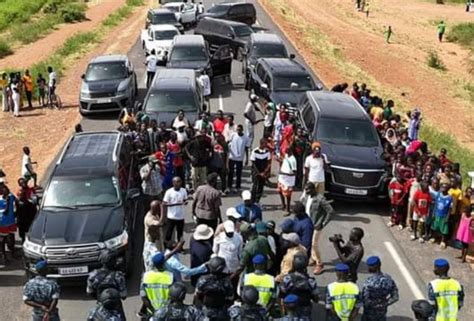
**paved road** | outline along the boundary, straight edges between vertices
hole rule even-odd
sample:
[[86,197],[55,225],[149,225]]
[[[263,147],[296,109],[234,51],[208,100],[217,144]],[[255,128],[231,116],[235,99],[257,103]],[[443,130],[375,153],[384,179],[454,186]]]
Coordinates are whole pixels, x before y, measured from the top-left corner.
[[[381,205],[360,203],[356,204],[337,201],[335,205],[337,214],[331,224],[325,229],[325,233],[322,239],[322,251],[327,271],[316,279],[323,292],[326,285],[335,279],[333,267],[337,260],[335,253],[327,238],[334,233],[342,233],[346,238],[352,226],[362,227],[366,233],[364,240],[366,256],[374,254],[379,255],[382,259],[384,271],[392,275],[398,284],[400,291],[400,301],[391,308],[389,314],[389,320],[394,321],[412,320],[409,307],[413,299],[423,297],[425,290],[425,286],[410,262],[385,226],[386,219],[380,214],[388,212],[386,208]],[[243,111],[248,95],[243,86],[243,77],[240,63],[234,61],[231,84],[214,83],[214,94],[210,102],[212,113],[221,108],[226,112],[235,114],[237,123],[243,123]],[[86,297],[84,284],[76,286],[63,286],[60,304],[60,312],[63,320],[71,321],[84,320],[88,310],[93,306],[94,302]],[[135,256],[135,268],[128,281],[129,296],[124,304],[126,313],[129,320],[136,320],[135,314],[140,307],[140,299],[138,293],[141,269],[141,252]],[[279,223],[283,217],[283,212],[279,210],[279,197],[275,190],[266,190],[262,203],[264,207],[264,219],[272,219]],[[129,55],[137,71],[140,82],[140,99],[144,97],[144,59],[139,40],[130,50]],[[83,119],[82,124],[85,131],[95,131],[117,128],[116,115],[109,117]],[[275,25],[257,4],[258,28],[264,29],[281,34]],[[239,202],[238,197],[225,197],[223,201],[223,210]],[[314,320],[324,320],[323,306],[319,304],[315,310]],[[249,169],[244,170],[243,188],[250,188]],[[367,277],[367,270],[365,264],[360,265],[360,283]],[[141,241],[143,237],[141,224],[133,238]],[[191,221],[189,215],[186,227],[186,240],[190,237]],[[294,53],[300,62],[301,58],[293,47],[285,40],[290,52]],[[20,302],[19,293],[21,288],[17,287],[12,289],[18,298],[15,302]],[[256,137],[261,136],[262,128],[258,127]],[[21,278],[21,271],[16,271],[14,277]],[[184,262],[189,262],[189,255],[183,255]],[[204,1],[205,6],[210,6],[213,1]],[[295,199],[300,195],[296,192]],[[0,315],[0,320],[4,320]]]

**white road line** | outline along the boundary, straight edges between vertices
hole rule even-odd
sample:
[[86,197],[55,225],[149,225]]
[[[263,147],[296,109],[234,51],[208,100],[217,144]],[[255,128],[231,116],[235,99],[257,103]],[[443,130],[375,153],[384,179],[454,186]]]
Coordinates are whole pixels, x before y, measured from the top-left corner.
[[224,111],[223,100],[222,95],[219,94],[218,98],[219,106],[219,110]]
[[400,256],[391,242],[385,241],[384,244],[387,249],[397,265],[406,282],[407,283],[415,298],[419,300],[424,299],[425,299],[425,297],[423,293],[417,285],[411,274],[409,272],[402,260]]
[[260,24],[258,20],[256,20],[255,24],[258,26],[260,26]]

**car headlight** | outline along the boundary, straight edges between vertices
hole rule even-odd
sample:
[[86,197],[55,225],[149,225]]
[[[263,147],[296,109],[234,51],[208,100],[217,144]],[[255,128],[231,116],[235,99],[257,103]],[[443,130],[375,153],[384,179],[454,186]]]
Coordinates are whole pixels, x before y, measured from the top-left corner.
[[122,231],[124,232],[115,237],[105,241],[104,243],[107,248],[113,250],[124,246],[127,245],[128,241],[128,234],[126,231]]
[[31,242],[27,237],[25,241],[23,244],[23,249],[27,252],[41,256],[43,254],[44,254],[43,246],[40,245],[36,243]]
[[87,91],[87,92],[82,91],[81,93],[81,97],[86,98],[91,98],[91,96],[90,92]]

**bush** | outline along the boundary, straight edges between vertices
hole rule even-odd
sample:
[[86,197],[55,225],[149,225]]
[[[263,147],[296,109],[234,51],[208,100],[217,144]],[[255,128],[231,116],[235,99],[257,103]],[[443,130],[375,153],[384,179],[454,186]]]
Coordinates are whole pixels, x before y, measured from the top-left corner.
[[78,52],[85,46],[89,44],[96,43],[100,40],[97,33],[91,32],[81,32],[83,33],[78,33],[73,36],[68,38],[61,48],[57,52],[57,54],[63,57],[71,55]]
[[115,26],[119,24],[123,19],[129,16],[132,12],[132,7],[128,6],[125,6],[118,9],[114,12],[109,15],[102,23],[105,26]]
[[450,41],[455,42],[474,50],[474,23],[463,23],[455,25],[449,32],[447,36],[447,40]]
[[127,0],[126,3],[129,6],[139,6],[143,5],[144,1],[142,0]]
[[47,0],[2,0],[0,3],[0,31],[2,31],[10,25],[20,22],[24,22],[28,20],[30,16],[38,12],[43,6]]
[[17,40],[24,44],[27,44],[35,41],[47,35],[53,27],[57,24],[61,22],[59,18],[55,15],[48,14],[47,16],[35,21],[29,23],[25,23],[19,24],[12,26],[11,32],[11,36],[13,40]]
[[428,54],[427,63],[429,67],[440,70],[446,70],[446,68],[444,64],[441,60],[436,52],[432,51],[431,50]]
[[87,7],[85,4],[75,3],[69,3],[60,7],[58,11],[59,16],[61,17],[63,21],[67,23],[71,23],[77,21],[82,21],[86,19],[86,15],[85,14]]
[[13,53],[13,51],[10,47],[10,46],[5,40],[1,39],[0,40],[0,58],[2,58],[9,55]]

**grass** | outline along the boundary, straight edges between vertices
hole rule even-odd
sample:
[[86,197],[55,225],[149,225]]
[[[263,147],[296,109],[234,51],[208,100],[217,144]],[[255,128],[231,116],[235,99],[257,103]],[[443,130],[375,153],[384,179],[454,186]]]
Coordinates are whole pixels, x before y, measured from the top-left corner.
[[470,22],[468,23],[461,23],[454,26],[450,29],[447,36],[447,40],[450,41],[455,42],[469,49],[474,50],[474,22]]
[[113,13],[108,16],[102,23],[105,26],[115,26],[119,24],[119,23],[131,14],[133,9],[131,6],[127,5],[125,6],[120,8]]
[[23,44],[31,43],[43,37],[58,24],[62,22],[57,15],[51,14],[47,14],[42,18],[35,21],[13,25],[10,30],[11,35],[9,39],[10,42],[14,42],[17,41]]
[[[409,102],[404,98],[400,98],[389,89],[381,84],[371,75],[345,58],[341,49],[333,44],[328,37],[308,22],[304,20],[283,0],[261,0],[266,7],[272,7],[276,13],[281,16],[290,27],[297,33],[299,43],[309,49],[314,56],[318,59],[329,63],[339,71],[341,79],[351,79],[362,80],[371,88],[373,93],[375,93],[381,97],[393,99],[397,107],[401,112],[409,110]],[[467,179],[467,171],[474,169],[474,153],[470,150],[462,146],[451,134],[440,131],[436,126],[425,121],[421,127],[420,138],[427,142],[433,152],[437,152],[442,147],[449,149],[449,158],[461,164],[461,170],[464,178]]]
[[9,55],[13,53],[13,51],[10,46],[9,43],[1,39],[0,40],[0,58],[2,58]]
[[438,56],[437,52],[433,51],[429,51],[427,57],[427,65],[432,68],[443,71],[447,70],[446,69],[446,67],[439,56]]
[[43,6],[48,0],[4,0],[0,2],[0,31],[4,31],[8,27],[13,24],[25,22],[29,19],[31,15],[35,14],[40,11]]

